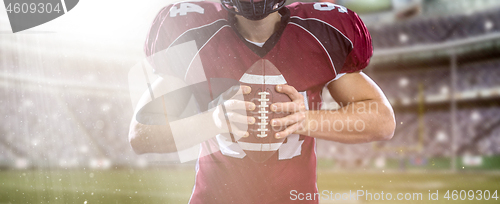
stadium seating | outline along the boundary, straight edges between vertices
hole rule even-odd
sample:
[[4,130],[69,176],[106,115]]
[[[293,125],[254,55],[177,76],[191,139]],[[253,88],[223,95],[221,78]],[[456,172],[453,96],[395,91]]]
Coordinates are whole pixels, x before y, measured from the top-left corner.
[[[389,98],[397,98],[408,97],[412,98],[416,97],[419,92],[419,84],[423,85],[425,95],[447,94],[450,90],[450,71],[449,67],[437,67],[431,70],[400,70],[395,72],[379,74],[372,76]],[[457,70],[458,77],[457,88],[459,92],[472,91],[495,87],[500,87],[500,60],[492,60],[490,61],[485,61],[460,65]],[[407,81],[404,83],[401,81]]]
[[440,43],[474,37],[496,32],[500,32],[500,9],[495,9],[476,13],[472,15],[463,14],[459,15],[439,17],[426,19],[427,18],[419,18],[382,26],[370,26],[369,30],[373,39],[374,49],[384,49],[409,46],[416,45],[420,45]]

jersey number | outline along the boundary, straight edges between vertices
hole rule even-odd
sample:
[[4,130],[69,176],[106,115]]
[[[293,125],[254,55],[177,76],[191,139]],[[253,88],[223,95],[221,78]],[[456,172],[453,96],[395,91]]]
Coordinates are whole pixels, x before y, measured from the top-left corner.
[[173,5],[170,10],[170,17],[177,17],[175,16],[180,15],[182,16],[187,15],[188,12],[196,12],[202,14],[204,14],[204,8],[201,7],[201,6],[191,3],[180,3],[178,8],[176,5]]
[[346,7],[338,5],[328,2],[318,2],[314,4],[314,8],[317,10],[322,11],[330,11],[338,7],[338,11],[341,13],[347,13],[347,11],[348,11]]
[[291,159],[294,157],[301,155],[303,140],[301,141],[299,140],[300,136],[301,135],[296,134],[292,134],[287,137],[287,142],[282,144],[278,150],[278,154],[279,160]]

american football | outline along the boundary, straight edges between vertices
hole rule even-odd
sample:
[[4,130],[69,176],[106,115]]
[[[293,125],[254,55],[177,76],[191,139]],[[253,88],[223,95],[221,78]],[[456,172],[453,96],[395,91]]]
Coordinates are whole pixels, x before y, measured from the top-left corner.
[[286,84],[287,82],[281,73],[269,60],[261,59],[252,65],[244,74],[240,80],[241,84],[244,85],[250,86],[252,89],[251,93],[244,96],[244,100],[254,102],[256,106],[256,109],[252,111],[247,111],[247,115],[255,117],[256,121],[254,124],[248,126],[249,137],[242,138],[237,142],[245,152],[249,158],[255,162],[261,163],[268,159],[276,152],[286,138],[278,139],[274,137],[276,133],[285,129],[285,127],[272,127],[269,122],[274,118],[280,118],[289,114],[287,113],[275,113],[269,110],[269,106],[276,102],[289,102],[292,100],[285,94],[276,92],[275,86],[279,84]]

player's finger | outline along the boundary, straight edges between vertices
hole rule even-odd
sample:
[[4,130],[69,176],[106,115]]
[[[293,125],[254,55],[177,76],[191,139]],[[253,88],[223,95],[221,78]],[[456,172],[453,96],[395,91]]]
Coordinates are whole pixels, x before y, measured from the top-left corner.
[[234,99],[232,99],[224,102],[224,107],[225,105],[226,110],[247,110],[251,111],[255,109],[255,104],[251,102],[238,100]]
[[231,125],[231,128],[226,130],[222,135],[223,136],[226,138],[230,139],[229,135],[224,133],[229,133],[233,136],[235,140],[239,140],[241,138],[245,138],[249,136],[249,132],[245,129],[243,130],[234,125]]
[[277,85],[275,89],[276,89],[277,92],[284,93],[288,95],[292,101],[301,100],[303,101],[303,95],[298,92],[294,87],[289,85],[284,84],[282,85]]
[[241,138],[245,138],[249,136],[249,133],[246,131],[242,131],[237,129],[233,129],[231,132],[235,138],[235,140],[239,140]]
[[240,86],[242,93],[246,95],[247,94],[251,93],[251,87],[249,86],[244,85],[240,85]]
[[234,112],[231,112],[227,113],[228,118],[230,122],[244,124],[254,124],[255,122],[255,118],[253,117],[248,116],[239,114]]
[[301,112],[297,112],[299,113],[292,114],[281,118],[276,118],[271,121],[271,126],[276,127],[290,126],[300,121],[302,121],[306,118],[305,113]]
[[283,131],[276,133],[275,136],[276,139],[280,139],[286,137],[291,134],[298,130],[300,126],[298,125],[300,124],[296,123],[288,127]]
[[275,112],[288,113],[292,113],[304,111],[306,110],[303,100],[299,102],[291,102],[279,103],[275,103],[270,106],[271,111]]

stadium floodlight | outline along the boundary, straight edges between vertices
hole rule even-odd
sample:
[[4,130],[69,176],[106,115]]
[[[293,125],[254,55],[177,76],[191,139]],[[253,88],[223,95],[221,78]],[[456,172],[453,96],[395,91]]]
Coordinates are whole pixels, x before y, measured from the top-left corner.
[[439,130],[438,132],[437,130],[436,137],[436,141],[444,143],[442,142],[444,142],[448,141],[448,137],[445,131],[441,130]]
[[440,90],[441,94],[446,95],[449,93],[449,89],[447,85],[443,85]]
[[400,78],[399,82],[399,86],[403,88],[408,87],[406,86],[410,83],[409,82],[408,78],[404,77],[402,78]]
[[486,31],[490,31],[494,26],[493,22],[491,20],[487,20],[486,22],[485,20],[484,27]]
[[473,111],[475,112],[472,112],[470,117],[472,121],[477,122],[481,120],[481,114],[477,111]]
[[399,38],[400,43],[405,44],[403,43],[407,43],[409,39],[408,35],[404,33],[400,33]]
[[403,97],[401,100],[401,101],[403,105],[407,105],[411,104],[411,102],[410,98],[406,97]]

